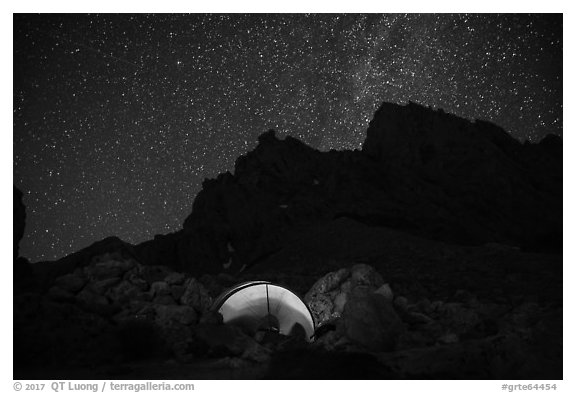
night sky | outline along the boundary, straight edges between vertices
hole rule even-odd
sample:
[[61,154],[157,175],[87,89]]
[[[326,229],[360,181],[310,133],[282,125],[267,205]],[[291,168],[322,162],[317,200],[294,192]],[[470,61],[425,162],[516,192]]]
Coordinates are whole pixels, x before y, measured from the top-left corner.
[[201,15],[14,15],[14,71],[13,110],[14,184],[22,190],[27,211],[26,230],[20,253],[32,261],[56,259],[113,234],[133,244],[180,228],[204,179],[233,168],[235,159],[255,147],[258,135],[273,127],[279,136],[292,135],[321,150],[360,148],[373,113],[382,101],[405,103],[409,100],[469,118],[492,120],[519,139],[537,141],[550,132],[562,135],[562,16],[547,15],[281,15]]

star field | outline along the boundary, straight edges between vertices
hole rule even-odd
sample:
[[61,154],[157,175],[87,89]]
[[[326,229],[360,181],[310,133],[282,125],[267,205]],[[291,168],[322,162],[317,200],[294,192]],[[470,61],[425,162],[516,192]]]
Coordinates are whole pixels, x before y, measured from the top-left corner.
[[204,179],[233,168],[235,159],[255,147],[258,135],[273,127],[280,136],[292,135],[321,150],[360,148],[371,116],[382,101],[405,103],[409,100],[469,118],[480,118],[493,121],[521,140],[537,141],[550,132],[562,135],[562,15],[451,15],[447,14],[369,15],[123,15],[14,15],[14,184],[23,191],[27,214],[25,237],[21,244],[21,254],[33,261],[59,258],[113,234],[134,244],[180,228]]

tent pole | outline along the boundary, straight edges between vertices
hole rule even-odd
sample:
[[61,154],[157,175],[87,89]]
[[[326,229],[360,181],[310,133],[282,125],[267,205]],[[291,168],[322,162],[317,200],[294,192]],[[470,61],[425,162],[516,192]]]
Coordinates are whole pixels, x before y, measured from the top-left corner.
[[270,328],[272,328],[270,318],[270,310],[269,297],[268,288],[268,284],[266,284],[266,292],[267,308],[268,314],[267,318],[268,320],[269,330],[273,330]]

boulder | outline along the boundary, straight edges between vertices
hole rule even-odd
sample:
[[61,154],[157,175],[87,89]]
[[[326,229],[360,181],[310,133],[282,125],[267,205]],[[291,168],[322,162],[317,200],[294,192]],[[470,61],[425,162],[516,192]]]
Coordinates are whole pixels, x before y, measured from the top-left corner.
[[184,274],[177,272],[174,272],[170,273],[162,280],[171,285],[179,285],[183,283],[185,279],[186,278]]
[[183,295],[185,291],[185,289],[183,285],[171,285],[170,290],[171,294],[174,299],[174,300],[179,301],[180,299]]
[[442,319],[446,325],[450,327],[452,331],[460,336],[464,336],[471,333],[476,328],[480,327],[481,320],[475,310],[466,307],[460,303],[445,303],[442,309]]
[[118,277],[112,277],[110,278],[96,279],[89,282],[86,286],[92,291],[98,294],[102,295],[106,293],[108,289],[109,289],[120,283],[121,279]]
[[241,356],[242,358],[253,362],[260,363],[267,363],[271,358],[272,350],[262,345],[259,345],[256,341],[252,344],[247,346],[247,347],[243,352]]
[[225,290],[235,284],[228,285],[224,283],[216,276],[204,274],[198,280],[206,290],[208,295],[215,299]]
[[398,311],[407,312],[409,304],[407,298],[406,298],[402,296],[399,296],[394,299],[394,306]]
[[160,281],[164,281],[167,276],[174,272],[169,267],[161,265],[141,265],[139,269],[139,276],[149,284]]
[[415,304],[415,308],[418,312],[426,314],[430,314],[434,311],[433,310],[432,304],[430,300],[426,298],[424,298],[420,300]]
[[394,297],[393,294],[392,290],[389,284],[384,284],[375,291],[375,293],[382,295],[384,298],[390,302],[393,302]]
[[129,282],[135,286],[141,291],[148,291],[150,287],[149,282],[145,280],[142,276],[142,270],[141,265],[136,266],[138,267],[132,269],[124,275],[124,279]]
[[215,356],[241,356],[247,352],[247,356],[251,356],[250,353],[254,351],[254,347],[259,346],[257,342],[246,334],[238,327],[230,325],[198,324],[194,330],[196,340],[200,342],[206,346],[210,355]]
[[346,292],[339,292],[335,297],[333,301],[334,309],[332,310],[336,313],[342,314],[345,305],[348,299],[348,293]]
[[434,320],[425,314],[424,313],[414,312],[409,312],[405,313],[400,313],[402,320],[410,324],[427,324],[433,322]]
[[198,313],[203,314],[209,310],[213,303],[213,299],[208,292],[200,282],[194,278],[188,278],[184,284],[184,293],[180,299],[180,303],[191,307],[195,309]]
[[316,326],[318,327],[333,318],[332,317],[334,306],[329,296],[324,294],[319,294],[311,298],[313,299],[308,302],[308,306],[314,319]]
[[344,268],[327,274],[315,282],[306,295],[304,299],[311,311],[313,317],[317,326],[321,326],[326,322],[341,316],[350,294],[355,291],[359,291],[365,294],[371,294],[379,289],[383,297],[391,301],[392,294],[391,289],[387,286],[383,285],[383,280],[379,273],[371,266],[364,264],[358,264],[349,269]]
[[353,285],[365,285],[371,287],[375,289],[381,287],[384,283],[384,281],[380,274],[371,266],[366,264],[356,264],[351,269],[351,280]]
[[372,293],[373,294],[356,294],[351,297],[346,304],[342,316],[346,336],[352,341],[370,351],[377,352],[394,350],[398,339],[403,330],[403,325],[401,320],[394,310],[393,306],[384,296]]
[[442,344],[453,344],[458,342],[459,340],[458,336],[454,333],[446,333],[438,339],[438,342]]
[[176,305],[176,301],[174,299],[171,295],[160,295],[155,297],[154,297],[153,301],[155,304],[166,305]]
[[76,297],[78,302],[85,310],[101,315],[109,315],[113,314],[116,308],[112,307],[110,303],[107,298],[103,295],[93,291],[89,288],[85,288],[78,293]]
[[132,300],[127,303],[123,305],[122,310],[113,316],[113,320],[117,322],[129,321],[133,320],[137,321],[141,321],[154,322],[156,318],[156,305],[152,303],[147,301],[136,300]]
[[70,273],[59,277],[55,281],[55,286],[56,286],[65,290],[72,293],[76,293],[82,289],[86,283],[86,278],[79,274]]
[[100,280],[114,278],[120,279],[125,273],[136,265],[136,261],[129,259],[123,259],[117,255],[113,254],[106,254],[93,257],[92,263],[84,268],[84,273],[87,278],[91,280]]
[[304,302],[310,302],[313,298],[319,294],[325,294],[339,287],[345,280],[350,274],[349,269],[344,269],[344,268],[337,271],[328,273],[316,282],[307,293],[304,298]]
[[352,289],[352,284],[351,280],[346,280],[340,285],[339,292],[344,293],[349,293]]
[[436,313],[440,312],[440,311],[444,305],[444,302],[439,300],[434,300],[436,301],[432,301],[430,305],[431,311],[432,313]]
[[156,281],[151,284],[150,289],[150,293],[153,297],[157,297],[162,296],[171,295],[171,290],[170,286],[167,282],[163,281]]
[[203,314],[200,320],[201,325],[202,324],[223,324],[223,316],[218,311],[214,310],[209,310]]
[[160,325],[164,326],[168,325],[173,322],[176,322],[185,325],[190,325],[196,323],[198,319],[197,315],[193,308],[188,306],[176,305],[155,305],[154,308],[156,312],[156,322]]
[[123,304],[127,303],[133,300],[144,300],[144,294],[138,287],[127,280],[123,280],[119,284],[108,289],[105,294],[106,296],[112,303]]

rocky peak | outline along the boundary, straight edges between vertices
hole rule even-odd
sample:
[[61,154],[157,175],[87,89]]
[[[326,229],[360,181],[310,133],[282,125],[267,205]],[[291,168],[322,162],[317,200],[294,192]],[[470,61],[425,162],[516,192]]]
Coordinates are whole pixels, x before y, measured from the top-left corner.
[[410,167],[415,169],[434,168],[439,171],[449,172],[459,165],[468,161],[502,159],[508,154],[522,148],[521,144],[501,128],[489,122],[478,120],[474,122],[446,113],[441,109],[435,110],[413,103],[403,106],[385,102],[377,111],[367,130],[367,136],[362,149],[363,153],[376,160],[385,162],[396,167]]
[[139,261],[145,264],[165,264],[175,269],[195,273],[220,273],[236,274],[255,264],[264,263],[272,255],[292,246],[288,241],[307,227],[344,218],[364,225],[402,230],[421,237],[457,244],[501,243],[533,250],[546,249],[560,250],[562,227],[562,139],[552,136],[537,144],[519,142],[498,126],[485,121],[471,121],[412,103],[401,105],[383,103],[370,123],[362,150],[321,152],[292,137],[279,139],[272,129],[259,136],[256,148],[237,159],[233,173],[226,172],[213,179],[205,180],[181,231],[162,236],[135,246],[133,251]]
[[[540,167],[533,164],[542,155],[541,148],[528,148],[495,124],[482,120],[471,121],[412,103],[404,106],[384,102],[376,113],[369,127],[362,151],[320,152],[291,137],[280,140],[272,129],[260,136],[258,147],[237,159],[234,172],[221,175],[216,179],[207,181],[195,201],[192,214],[187,218],[184,228],[203,249],[206,237],[213,245],[212,251],[205,249],[199,259],[217,259],[219,265],[238,270],[282,248],[282,237],[300,226],[344,216],[372,225],[406,229],[418,235],[457,243],[476,244],[499,242],[515,245],[539,244],[540,240],[556,238],[561,228],[561,212],[552,201],[562,197],[545,173],[561,173],[561,167],[548,158]],[[537,145],[555,145],[554,136]]]
[[[550,135],[537,144],[522,144],[497,125],[483,120],[471,121],[412,103],[405,106],[385,103],[378,110],[367,131],[367,136],[362,152],[388,171],[396,173],[399,184],[404,188],[410,188],[427,200],[454,211],[462,209],[460,221],[472,218],[475,222],[465,223],[466,230],[475,227],[484,229],[471,237],[485,238],[490,233],[496,235],[494,240],[519,244],[539,244],[545,238],[558,237],[562,220],[561,204],[552,201],[561,201],[562,169],[561,138]],[[545,247],[559,247],[548,242]],[[536,221],[544,225],[535,225]]]

